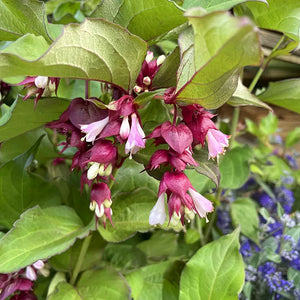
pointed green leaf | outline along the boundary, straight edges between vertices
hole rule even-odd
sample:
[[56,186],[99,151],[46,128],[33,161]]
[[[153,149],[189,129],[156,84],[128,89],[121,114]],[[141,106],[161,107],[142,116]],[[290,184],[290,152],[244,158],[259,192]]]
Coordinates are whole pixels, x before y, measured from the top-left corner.
[[0,40],[15,40],[23,35],[28,33],[32,33],[38,36],[43,36],[47,41],[49,43],[53,40],[49,32],[47,17],[45,11],[45,6],[43,2],[31,0],[0,0]]
[[268,6],[262,3],[256,2],[248,2],[242,5],[235,10],[235,13],[239,15],[246,15],[253,19],[253,20],[259,27],[283,32],[292,38],[299,41],[300,33],[300,2],[293,0],[287,0],[283,1],[279,0],[268,0]]
[[238,295],[242,288],[244,281],[244,267],[243,260],[239,252],[239,231],[235,230],[233,233],[222,237],[217,240],[210,243],[201,248],[190,260],[186,265],[182,273],[180,285],[180,300],[201,300],[211,300],[220,299],[233,300],[238,298]]
[[56,205],[60,203],[61,197],[53,183],[45,181],[43,178],[33,173],[31,173],[27,170],[33,161],[35,155],[41,141],[41,137],[28,151],[8,162],[0,167],[0,203],[1,207],[0,214],[0,224],[10,229],[14,221],[18,219],[21,213],[37,204],[43,206]]
[[235,106],[244,106],[248,105],[260,107],[267,109],[271,111],[273,110],[268,106],[268,105],[261,101],[254,95],[249,91],[247,87],[245,87],[242,83],[239,79],[237,89],[227,103],[230,105]]
[[7,106],[7,105],[3,103],[1,106],[1,112],[0,123],[0,127],[7,123],[11,117],[12,115],[12,113],[17,103],[17,100],[15,100],[11,106]]
[[268,103],[282,107],[298,113],[300,113],[300,79],[289,79],[287,80],[274,82],[270,82],[267,90],[258,96],[258,98]]
[[84,272],[81,277],[77,285],[77,289],[82,299],[90,299],[105,300],[110,299],[119,300],[130,299],[130,290],[128,285],[124,278],[115,271],[110,269],[102,269],[100,270],[93,270]]
[[[138,37],[131,34],[123,28],[104,20],[93,19],[84,21],[81,25],[73,24],[65,25],[63,34],[52,44],[50,48],[37,59],[33,61],[24,48],[18,45],[18,56],[4,50],[0,53],[0,73],[2,78],[22,75],[60,77],[97,80],[112,83],[126,90],[130,89],[133,86],[138,75],[147,50],[147,46],[145,42]],[[36,41],[32,46],[36,46]]]
[[199,6],[210,12],[221,10],[228,10],[237,5],[244,2],[249,1],[256,1],[263,2],[267,4],[267,0],[213,0],[209,1],[205,0],[184,0],[182,7],[186,9]]
[[95,12],[90,16],[94,18],[103,18],[107,20],[118,24],[128,29],[132,33],[137,35],[147,41],[151,40],[157,37],[186,22],[186,18],[184,18],[182,10],[172,1],[164,0],[116,0],[118,1],[103,0],[100,4]]
[[256,29],[248,19],[244,18],[235,18],[224,12],[219,12],[203,15],[203,11],[198,9],[190,9],[186,14],[193,28],[190,28],[181,35],[179,39],[181,62],[177,75],[177,100],[184,104],[197,103],[208,109],[214,109],[219,107],[225,103],[232,95],[237,87],[240,68],[246,65],[257,65],[261,60],[261,53]]
[[31,130],[42,126],[51,121],[58,119],[61,114],[66,110],[70,102],[63,99],[55,98],[44,98],[39,101],[35,110],[34,109],[34,101],[30,99],[23,101],[21,97],[19,97],[15,108],[12,114],[11,118],[7,123],[0,127],[0,142],[4,141],[17,136]]
[[12,229],[0,240],[0,273],[12,273],[19,269],[31,264],[40,259],[46,259],[69,248],[74,242],[77,237],[82,237],[88,233],[89,228],[84,228],[82,222],[73,209],[69,207],[63,206],[51,207],[42,209],[38,206],[23,213]]
[[259,222],[258,215],[255,203],[249,198],[238,198],[233,202],[231,204],[231,215],[234,226],[241,225],[241,233],[253,241],[258,244],[259,240],[258,238],[258,234]]

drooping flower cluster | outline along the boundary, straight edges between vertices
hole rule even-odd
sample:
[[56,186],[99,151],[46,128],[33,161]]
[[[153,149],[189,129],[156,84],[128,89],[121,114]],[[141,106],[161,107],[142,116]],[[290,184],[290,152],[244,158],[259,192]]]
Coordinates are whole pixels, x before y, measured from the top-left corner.
[[40,274],[46,277],[49,276],[49,270],[45,265],[43,261],[39,260],[31,265],[25,268],[13,273],[7,274],[0,274],[0,300],[10,299],[13,300],[36,300],[37,298],[33,291],[33,287],[34,283],[37,279],[37,275]]
[[[123,161],[129,156],[130,160],[139,150],[145,148],[147,139],[153,139],[156,145],[166,145],[167,149],[159,149],[153,153],[147,168],[151,170],[158,169],[162,165],[170,167],[169,171],[164,174],[161,179],[158,195],[159,200],[151,212],[149,221],[151,225],[163,224],[165,220],[164,199],[166,195],[169,209],[169,221],[173,224],[178,223],[179,219],[183,224],[185,218],[189,220],[193,218],[195,213],[207,220],[206,215],[214,209],[211,202],[196,192],[184,171],[187,166],[198,166],[198,162],[193,157],[193,147],[201,143],[203,147],[207,144],[209,154],[208,158],[215,158],[224,153],[227,146],[229,137],[218,130],[212,120],[214,116],[199,105],[180,106],[176,102],[175,88],[167,89],[164,96],[165,104],[173,105],[174,111],[173,123],[166,121],[155,128],[151,134],[146,137],[142,127],[142,122],[139,112],[139,107],[134,98],[142,93],[155,90],[154,78],[164,60],[164,55],[155,60],[152,52],[148,51],[135,85],[132,91],[126,92],[116,87],[106,87],[111,88],[111,102],[104,102],[97,98],[76,98],[72,100],[67,110],[60,116],[59,120],[51,122],[47,126],[65,136],[65,141],[60,144],[62,154],[69,147],[78,148],[72,159],[71,170],[77,170],[81,172],[81,190],[86,183],[91,189],[91,198],[90,209],[95,212],[96,221],[101,220],[105,226],[107,218],[112,224],[112,202],[109,183],[114,180],[113,174],[115,170],[122,166]],[[35,96],[35,104],[50,91],[57,91],[59,79],[50,77],[38,76],[36,77],[28,77],[17,85],[24,85],[27,90],[24,100],[31,96]],[[121,155],[118,145],[125,145]],[[182,117],[177,116],[178,109],[182,111]],[[62,162],[56,159],[55,163]]]

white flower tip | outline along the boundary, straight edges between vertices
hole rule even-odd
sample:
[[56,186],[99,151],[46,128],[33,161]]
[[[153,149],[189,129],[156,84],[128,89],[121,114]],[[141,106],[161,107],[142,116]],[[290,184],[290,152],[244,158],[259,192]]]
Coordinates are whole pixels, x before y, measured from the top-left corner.
[[41,260],[37,260],[39,261],[36,261],[33,265],[34,268],[38,269],[42,269],[44,266],[44,262]]
[[35,270],[30,266],[29,265],[26,269],[26,276],[29,280],[34,281],[38,278],[37,277]]
[[45,89],[47,87],[48,83],[48,77],[42,76],[37,76],[35,79],[35,83],[36,87]]
[[164,61],[165,61],[166,57],[165,55],[160,55],[157,59],[157,66],[161,65]]
[[101,218],[103,216],[104,212],[104,207],[102,203],[99,208],[99,205],[96,205],[95,213],[98,218]]
[[151,211],[150,213],[149,220],[149,224],[152,225],[156,225],[158,224],[163,225],[165,221],[166,217],[164,201],[164,194],[162,194],[158,199],[155,205]]
[[97,176],[98,175],[100,166],[99,163],[93,163],[89,169],[88,168],[87,177],[90,181],[91,180],[95,179]]
[[147,54],[145,60],[148,64],[151,60],[152,60],[154,56],[153,57],[153,52],[151,51],[147,51]]

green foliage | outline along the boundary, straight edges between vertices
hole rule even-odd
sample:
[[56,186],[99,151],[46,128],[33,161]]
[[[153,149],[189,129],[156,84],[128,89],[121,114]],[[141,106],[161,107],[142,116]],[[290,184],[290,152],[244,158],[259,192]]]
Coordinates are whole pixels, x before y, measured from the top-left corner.
[[65,100],[56,98],[44,98],[40,100],[37,106],[39,110],[34,110],[34,104],[30,99],[24,102],[19,96],[16,106],[9,122],[0,127],[0,142],[13,138],[24,133],[42,126],[49,122],[59,118],[60,114],[69,106],[69,102]]
[[120,25],[128,29],[132,33],[137,35],[147,41],[150,41],[168,32],[172,29],[186,22],[186,20],[183,16],[183,12],[179,8],[173,1],[163,0],[120,0],[114,1],[104,0],[99,5],[96,11],[90,16],[94,18],[102,18]]
[[180,284],[180,300],[191,299],[236,299],[238,294],[242,288],[244,281],[244,274],[242,257],[239,252],[239,230],[237,229],[231,234],[224,236],[200,249],[189,261],[183,271]]
[[[25,49],[28,47],[36,48],[36,44],[39,40],[39,36],[29,45],[27,42],[25,45],[18,43],[16,50],[19,56],[11,54],[12,50],[8,52],[3,51],[0,55],[0,71],[2,77],[9,77],[21,75],[42,75],[56,77],[62,77],[88,79],[110,82],[121,87],[125,90],[129,89],[133,86],[139,72],[141,65],[146,53],[146,43],[119,26],[104,20],[87,20],[81,25],[70,24],[65,26],[63,34],[55,41],[46,53],[41,48],[39,59],[32,62]],[[90,68],[91,64],[95,68]]]
[[246,146],[242,147],[237,147],[233,149],[225,155],[222,159],[220,163],[220,168],[221,178],[220,187],[225,188],[235,189],[241,187],[245,183],[248,178],[250,174],[249,165],[248,167],[248,162],[252,155],[250,148]]
[[31,264],[40,259],[46,259],[67,249],[73,244],[76,238],[86,236],[90,228],[84,228],[82,222],[71,207],[59,206],[42,209],[38,206],[25,212],[15,224],[13,228],[0,240],[0,273],[11,273]]
[[276,105],[290,110],[295,112],[300,113],[300,87],[299,83],[300,83],[299,79],[289,79],[284,81],[272,82],[270,83],[268,89],[264,92],[257,96],[262,100],[268,103]]
[[240,225],[241,233],[252,240],[258,244],[258,234],[259,222],[257,210],[255,203],[251,199],[247,198],[238,198],[231,204],[231,215],[234,226]]
[[219,107],[225,103],[233,94],[237,87],[240,68],[246,65],[257,65],[261,60],[261,54],[257,34],[252,24],[248,20],[235,18],[224,12],[217,12],[203,15],[203,11],[199,9],[193,9],[185,12],[194,30],[190,28],[181,35],[179,39],[181,62],[177,75],[177,99],[185,104],[194,103],[199,104],[208,109],[214,109]]
[[8,228],[12,227],[14,221],[18,219],[21,214],[28,209],[38,204],[44,207],[56,205],[60,204],[61,197],[58,193],[54,183],[48,182],[36,174],[29,171],[42,138],[42,136],[29,150],[14,159],[9,161],[0,167],[0,203],[1,207],[0,216],[0,224]]

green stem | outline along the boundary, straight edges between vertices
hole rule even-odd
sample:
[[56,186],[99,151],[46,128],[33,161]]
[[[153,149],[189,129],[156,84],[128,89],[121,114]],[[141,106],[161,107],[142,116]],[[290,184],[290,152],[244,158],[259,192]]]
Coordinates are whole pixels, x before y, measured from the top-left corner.
[[85,99],[88,99],[90,96],[90,82],[91,81],[87,80],[85,82]]
[[[265,63],[261,66],[250,84],[248,89],[251,93],[253,91],[262,74],[272,58],[273,53],[275,52],[283,41],[285,37],[283,34],[282,36],[266,59]],[[240,107],[235,107],[234,110],[232,119],[231,132],[230,147],[231,149],[236,136],[236,131],[238,123],[240,111]]]
[[240,107],[235,107],[234,110],[232,118],[231,128],[230,132],[231,136],[230,141],[230,149],[231,149],[236,136],[236,134],[238,123],[240,111]]
[[92,233],[84,239],[80,252],[79,256],[74,269],[70,280],[70,284],[73,285],[75,284],[77,277],[80,271],[82,265],[84,261],[85,256],[91,241],[92,235]]
[[197,230],[200,236],[200,242],[201,246],[204,246],[205,245],[203,232],[201,223],[201,219],[197,217],[196,219],[195,217],[196,221]]

